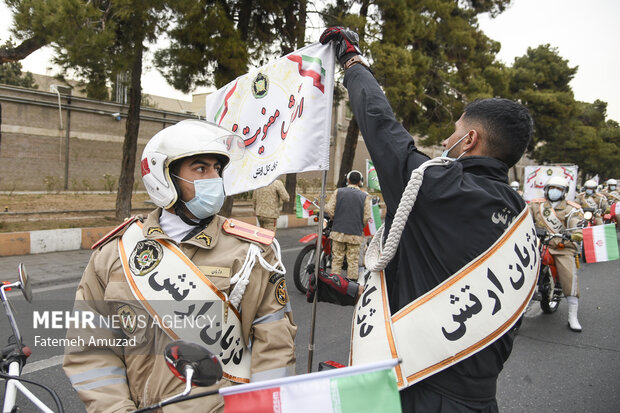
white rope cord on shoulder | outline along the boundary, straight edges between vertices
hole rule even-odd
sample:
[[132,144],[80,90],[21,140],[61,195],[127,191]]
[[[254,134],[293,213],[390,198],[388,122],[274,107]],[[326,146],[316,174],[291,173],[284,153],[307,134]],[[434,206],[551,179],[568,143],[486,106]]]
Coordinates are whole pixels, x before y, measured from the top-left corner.
[[281,253],[279,244],[274,237],[271,247],[274,253],[276,260],[274,265],[269,264],[262,256],[262,250],[257,244],[250,244],[246,256],[246,258],[240,270],[231,278],[230,283],[235,285],[229,297],[229,303],[238,309],[242,298],[246,288],[249,283],[251,272],[257,260],[263,268],[270,272],[274,272],[280,274],[285,274],[286,271],[281,260]]
[[445,165],[452,161],[452,158],[438,157],[427,161],[412,171],[410,179],[403,193],[392,223],[391,228],[384,245],[383,240],[384,224],[377,230],[370,243],[366,252],[365,259],[365,265],[368,270],[373,271],[380,271],[384,269],[396,253],[404,227],[417,198],[418,192],[422,184],[424,172],[428,167],[439,165]]

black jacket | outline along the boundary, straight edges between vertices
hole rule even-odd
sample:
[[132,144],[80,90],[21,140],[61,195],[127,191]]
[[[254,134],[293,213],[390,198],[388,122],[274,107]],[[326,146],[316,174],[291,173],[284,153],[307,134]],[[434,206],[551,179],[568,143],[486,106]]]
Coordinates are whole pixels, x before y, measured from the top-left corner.
[[[386,270],[390,306],[393,313],[441,283],[489,247],[500,237],[511,221],[494,223],[491,218],[494,213],[501,212],[514,219],[525,207],[525,201],[507,185],[507,165],[495,158],[471,156],[463,158],[446,166],[435,166],[427,169],[415,204],[404,229],[397,254]],[[387,209],[385,226],[389,229],[402,194],[413,170],[430,158],[417,150],[412,137],[396,119],[386,98],[372,74],[359,63],[346,70],[344,81],[349,93],[350,103],[377,172]],[[455,365],[426,379],[422,383],[439,393],[464,401],[495,401],[497,377],[512,349],[513,335],[509,332],[485,349]],[[401,399],[406,399],[410,388],[401,392]]]

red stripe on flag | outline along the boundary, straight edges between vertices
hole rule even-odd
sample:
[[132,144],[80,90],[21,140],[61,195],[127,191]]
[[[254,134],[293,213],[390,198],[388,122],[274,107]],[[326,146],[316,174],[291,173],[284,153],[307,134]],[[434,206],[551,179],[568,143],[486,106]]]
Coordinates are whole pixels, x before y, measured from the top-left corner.
[[305,200],[302,206],[304,209],[309,210],[312,204],[309,200]]
[[280,412],[282,411],[280,394],[280,389],[279,387],[273,388],[226,395],[224,397],[224,413],[269,413]]
[[228,101],[236,89],[237,83],[236,81],[235,84],[231,90],[226,94],[224,102],[224,110],[218,122],[218,125],[220,125],[228,110]]
[[583,245],[586,261],[588,263],[596,262],[596,259],[594,243],[592,232],[592,227],[587,227],[582,230],[583,236]]
[[306,70],[302,69],[302,57],[298,55],[293,55],[291,56],[287,56],[289,60],[296,62],[298,66],[299,73],[303,76],[309,77],[313,79],[313,85],[319,89],[324,94],[324,86],[321,82],[321,74],[311,70]]

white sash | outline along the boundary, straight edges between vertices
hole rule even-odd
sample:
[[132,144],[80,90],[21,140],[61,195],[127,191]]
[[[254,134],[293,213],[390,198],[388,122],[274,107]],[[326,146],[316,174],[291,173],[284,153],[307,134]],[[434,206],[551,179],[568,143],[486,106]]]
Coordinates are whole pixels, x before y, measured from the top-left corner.
[[554,208],[545,208],[542,202],[539,206],[539,213],[544,223],[547,227],[551,233],[555,234],[559,233],[566,228],[562,222],[557,216],[555,212]]
[[591,208],[595,209],[598,207],[596,202],[594,198],[592,197],[584,197],[584,199],[586,202],[589,208]]
[[617,192],[617,191],[613,191],[608,193],[607,197],[610,198],[615,201],[620,201],[620,193]]
[[399,389],[405,388],[466,358],[488,346],[510,329],[525,310],[535,288],[540,261],[534,224],[527,207],[496,242],[487,250],[437,287],[417,299],[391,316],[387,294],[384,272],[372,272],[365,286],[364,291],[355,308],[351,340],[350,365],[358,365],[386,359],[400,358],[403,362],[395,367]]
[[126,279],[134,296],[162,330],[173,340],[181,339],[202,344],[218,357],[222,364],[225,378],[240,383],[248,383],[250,378],[251,353],[245,344],[242,334],[240,315],[234,307],[228,305],[226,294],[220,292],[177,246],[164,240],[153,240],[145,239],[142,232],[142,224],[138,221],[129,226],[119,241],[119,252]]

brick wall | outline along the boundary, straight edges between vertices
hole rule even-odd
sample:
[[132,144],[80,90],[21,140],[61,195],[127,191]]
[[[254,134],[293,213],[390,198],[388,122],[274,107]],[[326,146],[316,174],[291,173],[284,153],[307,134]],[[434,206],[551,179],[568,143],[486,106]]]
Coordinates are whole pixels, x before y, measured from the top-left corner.
[[[76,97],[61,96],[62,130],[60,128],[58,96],[53,93],[0,85],[0,190],[59,190],[64,188],[65,176],[67,129],[69,130],[68,167],[68,190],[106,190],[105,174],[116,183],[119,177],[127,109],[126,105],[122,105]],[[144,145],[156,132],[169,125],[193,116],[168,111],[144,108],[141,112],[141,120],[135,172],[136,181],[141,188],[139,161]],[[113,113],[121,113],[121,120],[116,120]],[[70,109],[70,123],[67,117],[67,109]]]

